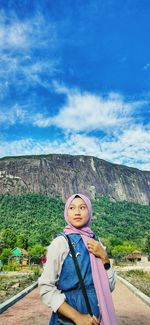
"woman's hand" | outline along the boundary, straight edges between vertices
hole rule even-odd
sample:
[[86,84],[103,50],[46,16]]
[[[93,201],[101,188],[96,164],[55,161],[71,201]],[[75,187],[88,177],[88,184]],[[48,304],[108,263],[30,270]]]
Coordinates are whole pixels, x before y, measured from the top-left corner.
[[96,316],[92,316],[88,314],[82,314],[75,309],[67,303],[65,302],[58,308],[57,312],[70,319],[77,325],[99,325],[99,321],[97,320]]
[[89,238],[91,239],[88,239],[87,243],[87,247],[90,253],[94,254],[97,257],[101,258],[102,262],[105,263],[109,261],[109,259],[105,250],[101,244],[97,241],[93,239]]
[[78,325],[84,325],[82,324],[87,325],[98,325],[100,324],[96,317],[97,316],[92,316],[88,314],[79,314],[75,321],[75,324]]

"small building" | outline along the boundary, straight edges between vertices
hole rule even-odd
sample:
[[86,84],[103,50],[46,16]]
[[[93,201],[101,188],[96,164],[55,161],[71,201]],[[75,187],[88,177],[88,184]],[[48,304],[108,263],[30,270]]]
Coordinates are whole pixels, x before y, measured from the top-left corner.
[[124,255],[124,259],[132,262],[141,261],[141,256],[142,256],[140,252],[134,252],[129,254],[125,256]]
[[125,260],[127,261],[127,260],[131,262],[137,262],[144,263],[148,263],[148,255],[146,254],[144,254],[138,251],[134,251],[134,252],[129,254],[125,256],[124,257]]
[[10,258],[10,261],[13,265],[13,263],[17,263],[18,265],[23,266],[27,265],[29,262],[29,256],[28,252],[24,249],[23,248],[15,247],[11,252],[12,254]]

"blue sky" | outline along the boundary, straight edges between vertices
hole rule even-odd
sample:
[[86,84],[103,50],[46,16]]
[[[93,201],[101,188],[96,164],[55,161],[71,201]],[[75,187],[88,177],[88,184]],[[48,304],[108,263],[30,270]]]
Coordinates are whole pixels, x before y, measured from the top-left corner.
[[33,154],[43,154],[56,153],[77,155],[79,154],[95,156],[111,162],[126,165],[144,170],[150,170],[150,35],[150,0],[48,0],[0,0],[0,157]]

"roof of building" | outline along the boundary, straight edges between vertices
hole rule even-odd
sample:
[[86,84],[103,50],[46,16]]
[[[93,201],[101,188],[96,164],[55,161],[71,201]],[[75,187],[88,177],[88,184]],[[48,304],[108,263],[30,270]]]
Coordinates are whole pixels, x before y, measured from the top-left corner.
[[13,253],[16,249],[17,252],[17,250],[21,252],[21,255],[25,255],[28,256],[29,255],[27,251],[25,249],[18,247],[16,247],[13,249],[12,250]]

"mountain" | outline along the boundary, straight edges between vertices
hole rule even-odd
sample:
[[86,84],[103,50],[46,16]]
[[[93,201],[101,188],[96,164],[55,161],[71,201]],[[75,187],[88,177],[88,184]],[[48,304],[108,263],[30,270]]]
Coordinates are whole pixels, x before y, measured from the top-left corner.
[[64,201],[73,193],[80,192],[89,196],[92,200],[97,196],[108,196],[112,201],[124,201],[122,200],[148,205],[150,202],[150,171],[141,171],[137,169],[121,165],[113,164],[95,157],[82,155],[74,156],[63,154],[48,154],[50,155],[31,156],[5,157],[0,159],[0,194],[4,194],[9,193],[15,195],[23,193],[37,192],[51,197],[58,195]]

